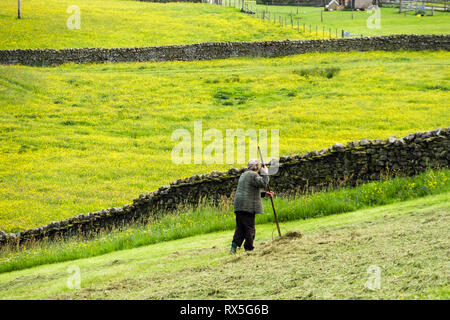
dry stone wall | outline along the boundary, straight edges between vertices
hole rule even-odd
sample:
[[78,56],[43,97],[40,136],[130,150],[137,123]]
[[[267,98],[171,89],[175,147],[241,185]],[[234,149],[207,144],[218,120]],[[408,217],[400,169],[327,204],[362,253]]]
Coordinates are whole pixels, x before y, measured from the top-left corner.
[[390,36],[384,36],[357,38],[280,41],[252,42],[226,42],[165,46],[126,48],[114,48],[110,49],[96,48],[63,49],[59,50],[49,49],[30,49],[0,50],[0,64],[10,65],[15,64],[34,66],[44,66],[59,65],[65,63],[94,63],[117,62],[179,61],[207,60],[237,57],[271,57],[292,55],[305,53],[316,52],[368,51],[425,50],[450,50],[450,35],[394,35]]
[[[338,184],[349,186],[380,179],[385,174],[395,172],[410,175],[415,175],[429,168],[448,168],[450,161],[450,127],[426,132],[420,132],[398,139],[394,137],[384,140],[363,140],[350,142],[345,145],[337,143],[328,148],[299,155],[280,157],[279,162],[280,167],[277,174],[271,177],[271,187],[278,194],[287,194],[315,189],[320,190]],[[216,202],[232,197],[240,175],[246,168],[237,169],[233,168],[228,171],[197,175],[177,180],[150,193],[142,194],[130,204],[79,215],[62,221],[54,222],[42,227],[9,234],[0,231],[0,245],[12,242],[88,233],[141,221],[153,215],[160,214],[185,206],[195,206],[203,199]]]

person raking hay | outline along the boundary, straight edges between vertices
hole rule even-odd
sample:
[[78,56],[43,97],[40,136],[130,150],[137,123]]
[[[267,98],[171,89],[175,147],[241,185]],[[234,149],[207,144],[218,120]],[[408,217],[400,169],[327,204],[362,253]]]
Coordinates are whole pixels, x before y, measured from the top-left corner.
[[261,198],[267,196],[272,197],[274,193],[265,191],[261,192],[261,188],[266,188],[269,182],[268,168],[265,166],[262,167],[260,161],[257,159],[253,159],[248,162],[248,170],[243,173],[239,178],[234,201],[234,210],[236,217],[236,227],[230,251],[232,253],[236,253],[237,248],[241,246],[244,242],[244,248],[246,251],[250,251],[254,249],[253,243],[255,236],[255,215],[264,213]]

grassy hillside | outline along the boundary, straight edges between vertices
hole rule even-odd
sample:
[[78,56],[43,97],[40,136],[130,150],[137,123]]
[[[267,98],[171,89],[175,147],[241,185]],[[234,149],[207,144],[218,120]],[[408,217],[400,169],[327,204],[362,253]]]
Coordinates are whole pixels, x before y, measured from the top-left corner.
[[174,129],[184,128],[192,132],[194,120],[203,120],[203,131],[214,127],[224,133],[226,129],[280,129],[280,155],[304,152],[362,138],[386,138],[393,135],[403,136],[409,133],[448,126],[449,74],[449,52],[382,52],[360,53],[339,53],[311,54],[269,59],[236,59],[196,62],[72,65],[49,68],[36,68],[16,66],[0,66],[0,195],[0,230],[12,231],[33,227],[79,214],[128,203],[139,194],[188,176],[242,165],[176,165],[171,160],[171,150],[178,142],[170,140]]
[[[78,0],[74,2],[70,0],[29,0],[21,2],[23,19],[17,20],[17,0],[2,0],[0,4],[0,49],[92,47],[125,47],[182,44],[215,41],[247,41],[284,39],[312,38],[287,28],[282,28],[250,17],[241,13],[236,9],[204,4],[174,3],[167,4],[120,0]],[[74,12],[68,11],[68,6],[77,5],[80,9],[81,24],[79,29],[70,30],[65,23]]]
[[[449,223],[449,193],[386,206],[303,221],[283,223],[284,230],[300,230],[303,236],[272,241],[273,224],[257,225],[256,250],[250,253],[241,252],[231,257],[228,252],[232,232],[228,231],[192,237],[104,255],[98,257],[44,266],[0,275],[0,299],[9,299],[214,299],[219,298],[250,299],[323,299],[327,298],[350,299],[448,299],[450,293],[446,276]],[[364,287],[369,275],[366,270],[372,265],[381,269],[381,290],[370,290]],[[81,290],[70,289],[66,286],[68,279],[78,267],[81,273]]]
[[[77,236],[56,241],[48,241],[28,242],[18,249],[14,244],[0,248],[0,273],[15,271],[46,264],[68,261],[97,256],[116,251],[134,248],[151,244],[219,231],[235,229],[235,216],[233,212],[233,206],[231,202],[224,202],[218,207],[212,207],[206,203],[195,209],[181,209],[177,212],[169,213],[151,218],[146,224],[132,225],[125,228],[102,231],[90,238]],[[367,183],[354,188],[340,188],[333,190],[319,192],[287,199],[282,197],[275,197],[274,201],[279,221],[284,222],[350,212],[360,210],[364,208],[389,204],[436,194],[444,194],[450,192],[450,170],[430,170],[413,177],[400,177]],[[270,202],[266,198],[263,202],[266,214],[256,216],[256,224],[275,223]]]
[[[336,29],[338,29],[338,36],[341,37],[341,30],[351,31],[352,34],[368,36],[399,34],[450,34],[450,12],[435,12],[433,16],[418,17],[411,12],[405,14],[398,14],[398,9],[388,8],[381,8],[380,19],[380,29],[367,27],[367,19],[372,16],[375,12],[363,11],[330,11],[324,12],[322,7],[302,7],[288,6],[273,6],[257,5],[249,1],[249,6],[253,11],[257,9],[259,13],[265,10],[270,13],[273,22],[273,16],[279,17],[288,18],[288,25],[291,26],[290,18],[292,14],[295,27],[298,21],[301,28],[306,24],[306,29],[309,33],[309,25],[312,25],[313,36],[315,33],[315,26],[318,26],[319,37],[323,31],[324,26],[327,37],[329,28],[332,28],[332,36],[335,37]],[[321,11],[322,13],[322,21],[321,20]]]

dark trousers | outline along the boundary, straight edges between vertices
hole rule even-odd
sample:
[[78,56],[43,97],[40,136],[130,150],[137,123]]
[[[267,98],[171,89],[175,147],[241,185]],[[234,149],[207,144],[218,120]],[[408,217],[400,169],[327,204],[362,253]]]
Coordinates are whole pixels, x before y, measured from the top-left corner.
[[246,212],[236,212],[236,227],[234,235],[233,240],[237,247],[240,247],[245,239],[244,249],[249,251],[254,249],[253,243],[255,236],[255,214],[250,213]]

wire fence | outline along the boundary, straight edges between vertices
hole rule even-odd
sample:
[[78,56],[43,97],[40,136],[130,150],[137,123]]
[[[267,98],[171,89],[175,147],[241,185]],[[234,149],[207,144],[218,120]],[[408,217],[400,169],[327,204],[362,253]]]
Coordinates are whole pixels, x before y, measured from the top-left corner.
[[449,0],[383,0],[383,7],[399,8],[399,13],[405,13],[413,11],[416,13],[427,13],[433,16],[435,11],[441,11],[446,12],[450,11]]
[[[207,3],[228,7],[234,7],[241,10],[245,14],[251,15],[258,19],[279,25],[280,27],[291,28],[301,33],[308,34],[317,38],[338,38],[363,37],[363,35],[354,33],[340,29],[327,27],[322,25],[318,25],[310,23],[302,23],[299,19],[295,17],[298,13],[298,6],[295,15],[294,11],[289,13],[280,13],[270,9],[271,6],[257,6],[256,1],[236,0],[202,0]],[[323,22],[322,10],[321,13],[321,22]]]

